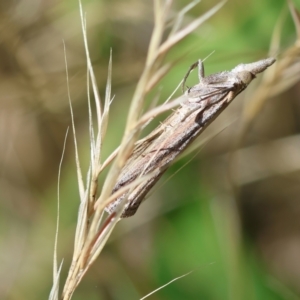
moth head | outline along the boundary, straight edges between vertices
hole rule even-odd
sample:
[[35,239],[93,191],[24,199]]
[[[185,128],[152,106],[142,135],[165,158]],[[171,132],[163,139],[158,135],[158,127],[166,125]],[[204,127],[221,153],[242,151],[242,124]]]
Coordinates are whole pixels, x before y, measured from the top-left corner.
[[232,70],[245,84],[249,84],[256,76],[255,75],[262,72],[270,66],[275,62],[275,58],[268,58],[266,59],[260,60],[256,62],[247,64],[240,64],[233,69]]
[[255,78],[256,78],[255,74],[252,73],[248,71],[240,71],[236,73],[238,74],[237,75],[240,80],[245,84],[247,85],[250,84],[251,81]]

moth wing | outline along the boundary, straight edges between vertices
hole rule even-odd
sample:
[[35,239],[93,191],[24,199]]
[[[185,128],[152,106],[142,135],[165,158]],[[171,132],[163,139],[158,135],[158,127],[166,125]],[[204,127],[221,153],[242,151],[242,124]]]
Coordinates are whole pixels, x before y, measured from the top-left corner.
[[212,104],[213,103],[214,103],[221,100],[228,92],[232,90],[232,86],[226,87],[222,87],[204,86],[200,84],[193,87],[188,90],[187,94],[189,101],[193,102],[197,102],[211,98],[213,98]]

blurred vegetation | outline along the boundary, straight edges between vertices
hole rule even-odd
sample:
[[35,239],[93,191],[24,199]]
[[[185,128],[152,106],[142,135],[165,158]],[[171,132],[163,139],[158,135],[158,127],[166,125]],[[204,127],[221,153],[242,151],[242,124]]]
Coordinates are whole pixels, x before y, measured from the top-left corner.
[[[240,183],[238,197],[234,199],[224,183],[228,181],[229,154],[237,137],[245,97],[240,96],[200,138],[210,137],[194,158],[190,155],[179,161],[170,169],[135,216],[120,222],[103,252],[74,294],[73,299],[138,299],[175,278],[193,270],[191,274],[172,283],[148,299],[300,299],[300,241],[299,134],[299,83],[290,89],[268,101],[257,117],[239,150],[268,145],[249,160],[246,169],[263,161],[268,165],[268,173]],[[17,2],[0,1],[1,16],[0,73],[0,160],[1,166],[0,189],[0,244],[1,250],[0,299],[44,299],[48,297],[52,282],[52,260],[56,217],[58,168],[67,127],[71,124],[68,104],[63,45],[63,39],[66,44],[71,93],[81,156],[87,169],[89,152],[85,57],[77,1],[21,0]],[[284,14],[279,55],[296,41],[296,30],[285,1],[230,0],[221,10],[175,48],[166,59],[177,62],[158,88],[161,99],[166,99],[180,81],[193,62],[214,52],[205,62],[206,74],[231,69],[239,63],[247,63],[266,57],[275,25]],[[90,50],[101,95],[104,91],[110,47],[113,52],[113,91],[115,95],[104,151],[106,156],[116,148],[122,135],[129,101],[136,82],[142,69],[153,24],[152,1],[90,0],[82,2],[87,15],[87,27]],[[60,225],[58,254],[63,263],[62,280],[66,277],[71,257],[79,199],[72,137],[69,135],[62,172]],[[202,1],[189,13],[188,18],[197,17],[212,7],[218,1]],[[187,4],[187,0],[173,0],[173,14]],[[256,82],[246,91],[248,102],[255,88]],[[288,151],[275,156],[281,142]],[[188,84],[192,85],[197,81],[194,73]],[[280,173],[274,162],[283,166]],[[293,2],[300,10],[300,1]]]

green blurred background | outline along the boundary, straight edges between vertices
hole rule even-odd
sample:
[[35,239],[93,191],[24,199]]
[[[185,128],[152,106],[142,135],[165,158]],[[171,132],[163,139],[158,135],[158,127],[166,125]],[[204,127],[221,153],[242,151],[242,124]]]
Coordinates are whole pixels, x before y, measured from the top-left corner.
[[[300,299],[300,160],[299,85],[271,99],[257,117],[240,150],[247,151],[245,170],[264,161],[268,167],[263,174],[239,181],[239,198],[234,198],[228,184],[229,154],[238,132],[241,112],[245,101],[250,101],[257,80],[210,126],[202,137],[208,140],[193,159],[191,154],[176,162],[160,181],[149,198],[139,209],[136,215],[119,223],[107,245],[74,294],[73,299],[138,299],[175,278],[193,270],[191,274],[172,283],[148,299]],[[44,299],[48,297],[52,282],[52,264],[57,202],[57,174],[66,131],[71,122],[68,104],[63,45],[65,41],[71,92],[83,172],[87,171],[89,152],[85,56],[80,25],[78,2],[74,0],[21,0],[0,2],[0,54],[0,161],[1,165],[0,188],[0,266],[0,299]],[[173,91],[193,62],[214,52],[205,62],[207,74],[232,68],[239,63],[247,63],[266,57],[275,25],[280,17],[285,14],[282,31],[281,51],[294,44],[297,34],[285,0],[230,0],[223,8],[191,35],[174,48],[167,57],[167,61],[179,60],[157,89],[164,100]],[[113,54],[112,92],[115,96],[107,135],[104,146],[104,156],[108,155],[118,144],[122,135],[130,100],[144,63],[153,24],[153,2],[140,0],[120,1],[82,0],[84,9],[87,13],[87,29],[90,50],[100,92],[103,98],[105,87],[110,47]],[[58,258],[64,260],[61,282],[62,287],[71,259],[79,199],[72,137],[69,133],[62,170],[61,191],[61,203]],[[185,23],[201,15],[218,2],[203,0],[186,16]],[[190,1],[174,0],[171,15],[189,3]],[[275,145],[287,145],[290,152],[277,152]],[[189,80],[188,85],[196,84],[197,79],[194,73]],[[300,10],[300,1],[293,2]],[[279,173],[277,163],[282,166]]]

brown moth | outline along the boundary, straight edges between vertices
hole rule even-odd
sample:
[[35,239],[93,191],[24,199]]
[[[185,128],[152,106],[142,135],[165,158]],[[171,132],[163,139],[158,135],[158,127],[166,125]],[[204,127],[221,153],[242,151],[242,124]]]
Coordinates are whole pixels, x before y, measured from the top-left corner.
[[120,173],[118,180],[112,191],[112,194],[146,174],[151,174],[151,176],[126,192],[107,206],[105,210],[111,214],[122,201],[126,201],[125,207],[121,217],[128,217],[134,215],[146,195],[178,155],[182,153],[199,135],[228,105],[233,99],[247,87],[257,74],[262,72],[275,62],[275,58],[268,58],[253,63],[245,64],[240,64],[230,71],[224,71],[204,77],[204,66],[201,60],[192,65],[183,80],[183,86],[191,71],[198,66],[198,71],[199,83],[186,90],[184,99],[180,107],[152,132],[147,137],[136,143],[135,149]]

